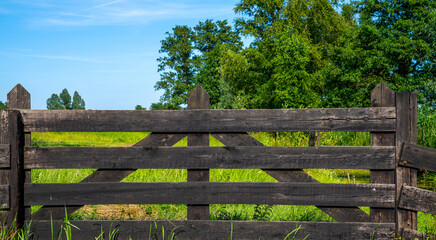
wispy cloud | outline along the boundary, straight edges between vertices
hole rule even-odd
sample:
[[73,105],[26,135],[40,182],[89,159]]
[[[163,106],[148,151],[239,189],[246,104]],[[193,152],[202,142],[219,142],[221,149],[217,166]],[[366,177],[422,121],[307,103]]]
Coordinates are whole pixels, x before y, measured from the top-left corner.
[[26,54],[11,52],[0,52],[0,54],[12,55],[16,56],[29,57],[36,58],[49,59],[56,60],[75,61],[83,62],[100,63],[108,63],[105,61],[103,61],[95,59],[78,57],[73,56],[59,55],[52,55],[32,54]]
[[[112,25],[127,25],[144,24],[156,21],[177,18],[212,18],[232,14],[233,5],[194,4],[184,4],[174,0],[165,1],[155,0],[114,0],[105,2],[100,0],[81,1],[67,0],[62,1],[56,1],[56,6],[46,8],[32,20],[34,25],[65,26],[89,26]],[[54,4],[54,0],[47,0],[47,6]]]

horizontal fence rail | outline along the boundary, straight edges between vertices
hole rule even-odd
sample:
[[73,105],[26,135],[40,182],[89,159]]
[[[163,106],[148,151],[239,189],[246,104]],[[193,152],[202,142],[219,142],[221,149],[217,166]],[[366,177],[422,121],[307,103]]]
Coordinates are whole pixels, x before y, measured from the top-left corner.
[[405,142],[402,148],[399,164],[403,166],[421,169],[424,169],[436,172],[436,149],[427,147],[420,146],[413,144]]
[[20,110],[23,117],[25,132],[59,131],[90,132],[173,132],[195,132],[199,133],[216,132],[257,132],[261,131],[270,132],[303,131],[368,131],[391,132],[396,130],[396,107],[376,107],[371,108],[325,109],[281,109],[235,110],[195,110],[173,111],[118,111],[78,110],[74,111],[54,110],[49,111],[43,110]]
[[[78,239],[88,239],[92,236],[99,236],[103,227],[105,232],[115,228],[119,229],[119,239],[143,239],[154,233],[156,234],[156,239],[164,239],[162,235],[162,229],[166,230],[166,237],[173,229],[177,235],[176,239],[202,240],[206,239],[211,240],[217,240],[228,239],[232,230],[233,239],[249,240],[256,239],[283,240],[292,231],[298,228],[295,239],[304,239],[308,234],[310,239],[336,240],[339,239],[365,239],[390,240],[395,238],[395,223],[350,223],[328,222],[273,222],[265,221],[261,222],[245,221],[207,221],[195,220],[193,221],[70,221],[72,225],[76,226],[80,229],[72,228],[72,235]],[[56,221],[52,222],[48,221],[31,222],[31,229],[35,234],[35,239],[51,239],[51,226],[55,229],[59,229],[63,223],[62,221]]]
[[38,205],[50,205],[54,206],[77,205],[110,204],[261,204],[294,205],[339,206],[345,207],[358,206],[395,207],[395,185],[391,184],[330,184],[308,183],[229,183],[207,182],[180,182],[178,183],[93,183],[53,184],[25,184],[24,193],[24,202],[25,206]]
[[436,214],[436,192],[431,191],[418,188],[410,186],[404,185],[401,190],[399,202],[399,207],[405,209],[424,212],[434,214]]
[[291,169],[314,168],[349,169],[395,169],[395,147],[258,147],[242,146],[240,147],[113,147],[108,148],[98,147],[31,147],[25,148],[25,160],[24,165],[25,169],[60,169],[89,168],[112,169],[161,169],[165,168],[182,169],[208,169],[212,168],[235,169],[248,169],[252,168],[271,169]]

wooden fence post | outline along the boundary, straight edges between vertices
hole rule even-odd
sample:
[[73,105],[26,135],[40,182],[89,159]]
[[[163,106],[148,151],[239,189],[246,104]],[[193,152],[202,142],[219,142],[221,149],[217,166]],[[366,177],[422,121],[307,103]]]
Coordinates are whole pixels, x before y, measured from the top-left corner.
[[[188,95],[188,109],[210,109],[210,98],[208,93],[198,84]],[[187,210],[188,211],[187,216],[187,220],[209,220],[209,205],[188,205]],[[209,146],[209,133],[203,133],[199,134],[188,134],[188,146]],[[188,182],[193,181],[209,181],[209,169],[201,170],[189,170],[188,168],[187,172]]]
[[[7,108],[10,109],[31,109],[30,93],[20,84],[17,84],[7,95]],[[25,138],[25,146],[30,148],[31,144],[31,133],[26,133],[24,134]],[[25,211],[25,220],[31,220],[31,208],[26,206]],[[31,183],[31,171],[29,171],[31,170],[25,171],[25,183]]]
[[10,146],[10,167],[0,170],[0,185],[9,185],[9,207],[5,211],[1,212],[1,217],[2,225],[9,226],[13,223],[14,218],[16,218],[16,223],[18,227],[23,226],[25,218],[24,213],[24,180],[23,159],[24,137],[22,118],[20,112],[15,110],[0,110],[0,144],[5,144]]
[[[402,148],[402,147],[405,142],[416,144],[417,140],[417,96],[416,92],[402,92],[400,93],[396,93],[397,123],[396,134],[396,158],[398,164]],[[399,237],[405,229],[417,230],[417,212],[413,211],[398,209],[399,199],[401,189],[404,184],[411,186],[416,187],[417,183],[417,170],[410,168],[397,165],[396,174],[396,230]]]
[[[371,107],[395,107],[395,94],[389,87],[386,83],[382,82],[372,90],[371,95]],[[395,209],[370,208],[370,216],[371,222],[395,222]],[[395,170],[371,170],[370,173],[371,183],[395,184]],[[395,132],[387,133],[371,132],[371,146],[395,146]]]

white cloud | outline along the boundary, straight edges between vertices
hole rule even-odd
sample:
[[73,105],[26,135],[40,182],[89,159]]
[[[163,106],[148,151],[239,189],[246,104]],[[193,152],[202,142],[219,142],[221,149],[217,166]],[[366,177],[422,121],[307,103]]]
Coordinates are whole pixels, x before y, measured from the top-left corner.
[[52,55],[32,54],[25,54],[13,52],[0,52],[0,54],[10,55],[26,57],[38,58],[49,59],[57,60],[76,61],[83,62],[102,63],[108,63],[105,61],[103,61],[95,59],[79,57],[74,56],[62,55]]
[[[214,4],[182,4],[176,1],[175,2],[152,0],[121,0],[103,1],[99,0],[83,1],[64,0],[59,2],[55,7],[50,7],[43,10],[32,20],[34,25],[65,26],[88,26],[111,25],[128,25],[143,24],[166,19],[183,18],[187,19],[194,18],[210,18],[232,14],[233,10],[233,6],[226,6]],[[47,6],[51,6],[55,0],[46,0]]]

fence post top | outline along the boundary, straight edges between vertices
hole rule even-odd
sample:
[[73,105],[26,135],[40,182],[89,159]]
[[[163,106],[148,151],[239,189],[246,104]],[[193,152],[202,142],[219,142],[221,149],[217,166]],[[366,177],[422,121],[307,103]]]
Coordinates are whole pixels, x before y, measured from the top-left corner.
[[210,96],[206,91],[206,90],[199,85],[197,85],[188,95],[188,109],[209,109],[210,100]]
[[8,109],[14,109],[12,108],[19,109],[30,109],[30,94],[21,84],[17,84],[7,95],[7,101]]

